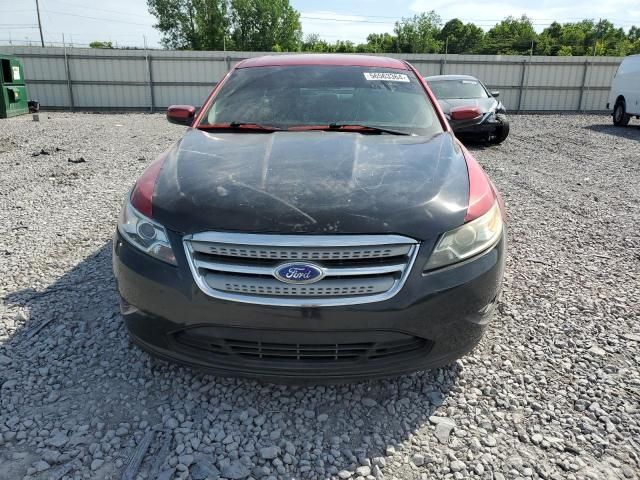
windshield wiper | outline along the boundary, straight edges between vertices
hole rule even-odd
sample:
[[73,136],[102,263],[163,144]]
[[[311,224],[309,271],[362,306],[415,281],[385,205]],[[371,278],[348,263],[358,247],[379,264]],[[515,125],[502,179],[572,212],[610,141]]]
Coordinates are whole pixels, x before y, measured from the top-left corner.
[[268,132],[281,131],[282,129],[277,127],[265,125],[260,124],[252,122],[241,122],[233,121],[229,123],[213,124],[209,124],[199,125],[197,128],[204,130],[228,129],[235,130],[254,130]]
[[403,135],[407,136],[412,135],[411,133],[372,125],[360,124],[336,123],[331,123],[328,125],[328,129],[333,130],[368,130],[373,132],[384,133],[395,135]]

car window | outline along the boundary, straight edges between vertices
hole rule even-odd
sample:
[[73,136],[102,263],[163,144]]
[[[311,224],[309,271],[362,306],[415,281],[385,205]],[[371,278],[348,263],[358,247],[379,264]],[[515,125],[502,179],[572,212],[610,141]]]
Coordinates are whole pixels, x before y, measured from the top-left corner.
[[428,84],[437,99],[461,99],[484,98],[488,98],[488,94],[483,86],[476,80],[459,79],[457,80],[447,80],[429,81]]
[[345,66],[272,66],[262,67],[242,68],[235,70],[216,96],[214,102],[204,116],[201,125],[224,124],[235,122],[256,123],[286,129],[292,127],[326,125],[331,123],[348,124],[359,124],[391,128],[418,135],[431,135],[443,131],[436,112],[419,80],[410,71],[384,68]]

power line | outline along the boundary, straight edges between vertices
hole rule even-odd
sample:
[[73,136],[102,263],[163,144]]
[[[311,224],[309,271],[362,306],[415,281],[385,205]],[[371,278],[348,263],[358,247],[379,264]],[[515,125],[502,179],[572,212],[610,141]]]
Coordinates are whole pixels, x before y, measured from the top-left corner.
[[344,19],[323,17],[317,17],[309,16],[302,14],[300,17],[313,20],[330,21],[342,22],[353,23],[359,23],[382,24],[386,24],[388,25],[393,23],[391,22],[373,21],[369,20],[355,19]]
[[50,0],[54,3],[58,3],[66,5],[74,6],[78,8],[82,8],[86,10],[91,10],[103,12],[116,14],[130,17],[131,16],[135,16],[143,18],[149,18],[145,15],[131,13],[112,10],[100,8],[95,7],[91,6],[90,7],[76,3],[60,0]]
[[84,15],[48,10],[43,10],[44,12],[59,15],[69,16],[94,20],[104,21],[109,22],[115,23],[119,23],[142,26],[151,27],[153,25],[134,22],[130,22],[122,20],[113,19],[107,18],[102,18]]
[[114,19],[105,18],[101,18],[83,15],[49,10],[43,10],[44,12],[59,15],[69,16],[94,20],[104,21],[114,23],[119,23],[149,27],[153,26],[150,24],[146,24]]

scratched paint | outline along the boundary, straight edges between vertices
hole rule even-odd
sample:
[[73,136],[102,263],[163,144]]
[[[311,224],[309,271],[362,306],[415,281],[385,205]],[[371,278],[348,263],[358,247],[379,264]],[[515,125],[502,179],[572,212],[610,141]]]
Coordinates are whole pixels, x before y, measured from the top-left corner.
[[165,226],[180,233],[217,230],[269,233],[398,233],[422,240],[462,224],[468,199],[468,180],[465,161],[455,139],[448,132],[431,137],[379,135],[338,132],[311,131],[263,133],[210,133],[190,129],[171,149],[158,181],[153,201],[154,216]]

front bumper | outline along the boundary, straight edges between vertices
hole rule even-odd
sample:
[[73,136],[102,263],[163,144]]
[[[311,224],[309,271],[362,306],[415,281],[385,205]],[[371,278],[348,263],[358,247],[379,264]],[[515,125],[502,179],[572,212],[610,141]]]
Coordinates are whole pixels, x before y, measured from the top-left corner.
[[[133,340],[142,348],[157,356],[207,370],[218,375],[256,377],[275,382],[294,381],[299,382],[348,381],[386,377],[442,366],[467,353],[479,342],[492,314],[499,295],[503,273],[506,240],[504,235],[498,244],[485,253],[454,266],[423,274],[422,268],[434,245],[423,244],[413,269],[401,291],[390,299],[379,302],[345,306],[307,307],[279,307],[241,303],[212,298],[204,294],[195,283],[176,234],[171,239],[178,262],[177,268],[161,262],[137,250],[117,233],[114,239],[113,267],[122,301],[123,318]],[[286,349],[286,356],[262,354],[276,349]],[[412,349],[394,351],[394,345],[413,345]],[[326,356],[327,345],[335,346],[335,355]]]
[[451,127],[456,135],[478,136],[494,134],[501,124],[497,121],[495,112],[489,112],[476,119],[460,121],[448,120]]

